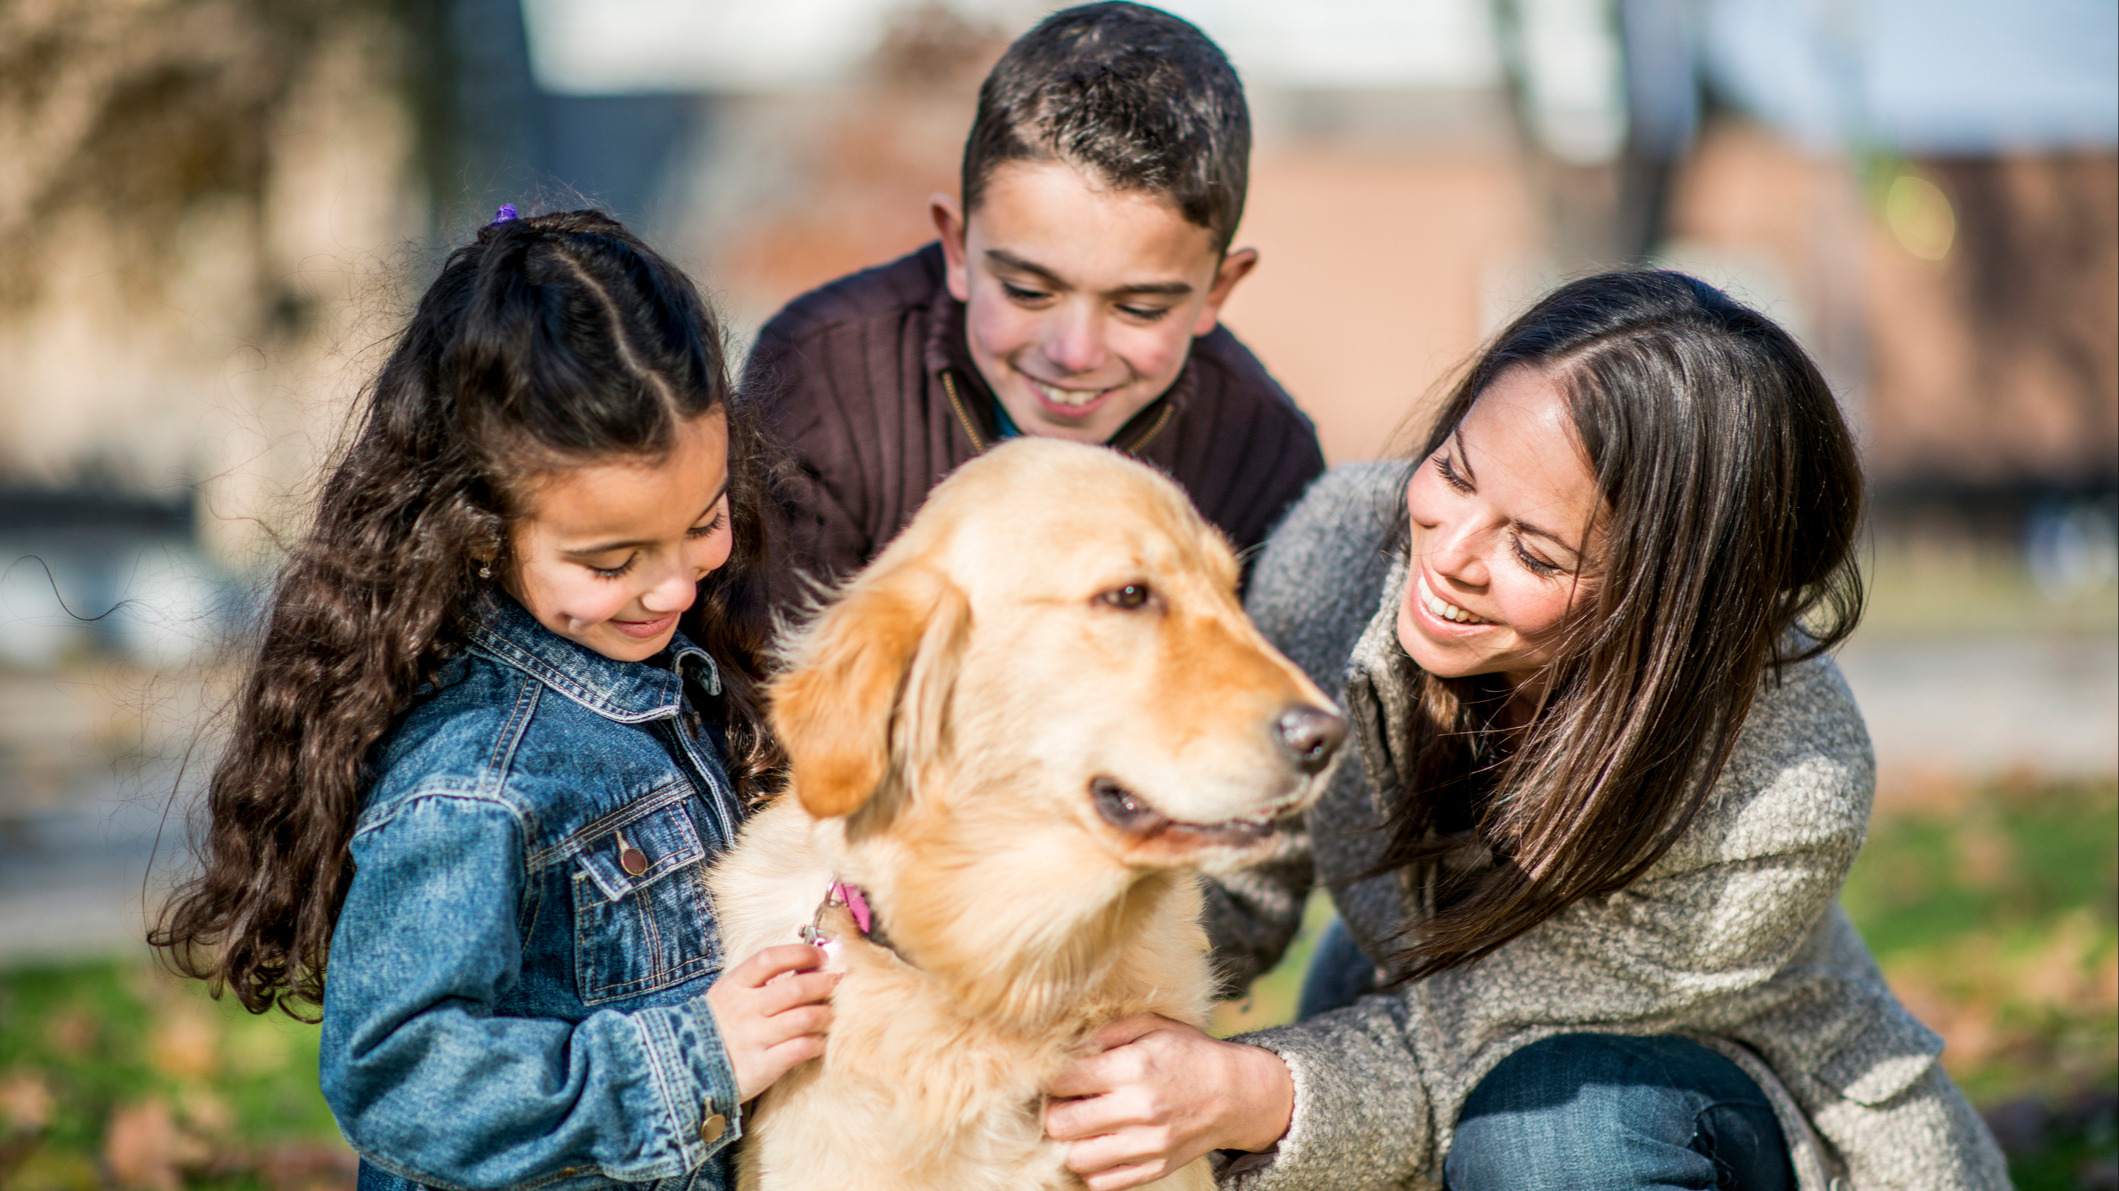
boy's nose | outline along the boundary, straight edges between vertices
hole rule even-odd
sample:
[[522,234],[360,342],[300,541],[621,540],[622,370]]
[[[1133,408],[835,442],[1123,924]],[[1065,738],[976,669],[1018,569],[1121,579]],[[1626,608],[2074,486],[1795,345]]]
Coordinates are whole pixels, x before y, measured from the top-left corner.
[[1046,329],[1040,349],[1054,368],[1067,375],[1079,375],[1094,371],[1105,362],[1106,346],[1099,321],[1087,312],[1077,311],[1056,312]]

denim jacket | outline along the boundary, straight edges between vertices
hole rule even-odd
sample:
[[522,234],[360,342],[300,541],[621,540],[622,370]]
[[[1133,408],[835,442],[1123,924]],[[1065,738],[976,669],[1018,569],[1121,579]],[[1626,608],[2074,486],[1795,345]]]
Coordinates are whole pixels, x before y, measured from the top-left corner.
[[617,662],[547,630],[510,598],[491,600],[469,647],[383,745],[350,848],[355,870],[330,948],[322,1028],[321,1085],[343,1132],[362,1157],[361,1191],[410,1188],[607,1187],[616,1181],[715,1191],[734,1186],[726,1149],[741,1133],[734,1073],[703,995],[723,964],[702,879],[708,860],[730,845],[742,815],[712,738],[688,698],[720,693],[713,659],[680,635],[658,664]]

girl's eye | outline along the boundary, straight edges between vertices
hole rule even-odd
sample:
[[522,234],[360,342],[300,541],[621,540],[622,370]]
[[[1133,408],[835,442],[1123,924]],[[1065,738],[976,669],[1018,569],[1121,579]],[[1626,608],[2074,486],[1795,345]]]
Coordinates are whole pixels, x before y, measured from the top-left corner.
[[1550,576],[1560,572],[1564,569],[1558,565],[1542,559],[1531,553],[1525,548],[1520,539],[1514,539],[1512,545],[1515,553],[1522,564],[1533,573],[1540,576]]
[[608,568],[591,566],[587,568],[597,577],[608,580],[615,580],[625,575],[633,568],[638,556],[634,555],[627,557],[625,562],[616,567]]
[[1471,485],[1455,470],[1452,459],[1446,454],[1438,454],[1434,460],[1438,473],[1451,488],[1460,492],[1471,492]]
[[722,506],[708,523],[688,529],[687,536],[694,539],[708,536],[720,530],[727,518],[726,507]]

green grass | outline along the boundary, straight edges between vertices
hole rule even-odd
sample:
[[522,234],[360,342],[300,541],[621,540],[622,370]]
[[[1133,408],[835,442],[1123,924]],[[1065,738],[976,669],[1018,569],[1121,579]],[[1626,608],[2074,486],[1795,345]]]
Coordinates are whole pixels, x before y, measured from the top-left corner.
[[[2091,1184],[2085,1170],[2119,1162],[2111,1115],[2094,1097],[2119,1093],[2119,785],[2101,784],[1994,784],[1933,810],[1901,813],[1875,823],[1842,897],[1902,999],[1948,1040],[1943,1063],[1977,1104],[2052,1105],[2055,1120],[2011,1160],[2020,1191],[2053,1191]],[[175,980],[141,961],[0,970],[0,1186],[15,1191],[93,1191],[103,1188],[299,1191],[350,1184],[350,1159],[316,1087],[317,1030],[278,1016],[252,1017],[231,1002],[212,1002],[197,982]],[[1291,1019],[1311,944],[1332,915],[1322,896],[1309,905],[1304,929],[1282,964],[1255,984],[1248,999],[1221,1007],[1213,1025],[1224,1036]]]

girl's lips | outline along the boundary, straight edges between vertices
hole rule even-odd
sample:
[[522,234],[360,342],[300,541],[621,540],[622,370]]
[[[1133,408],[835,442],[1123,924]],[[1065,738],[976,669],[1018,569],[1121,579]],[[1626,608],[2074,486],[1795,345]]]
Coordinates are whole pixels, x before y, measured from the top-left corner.
[[673,612],[654,620],[640,621],[630,621],[613,618],[609,623],[619,631],[631,637],[642,640],[651,639],[673,628],[679,613]]

